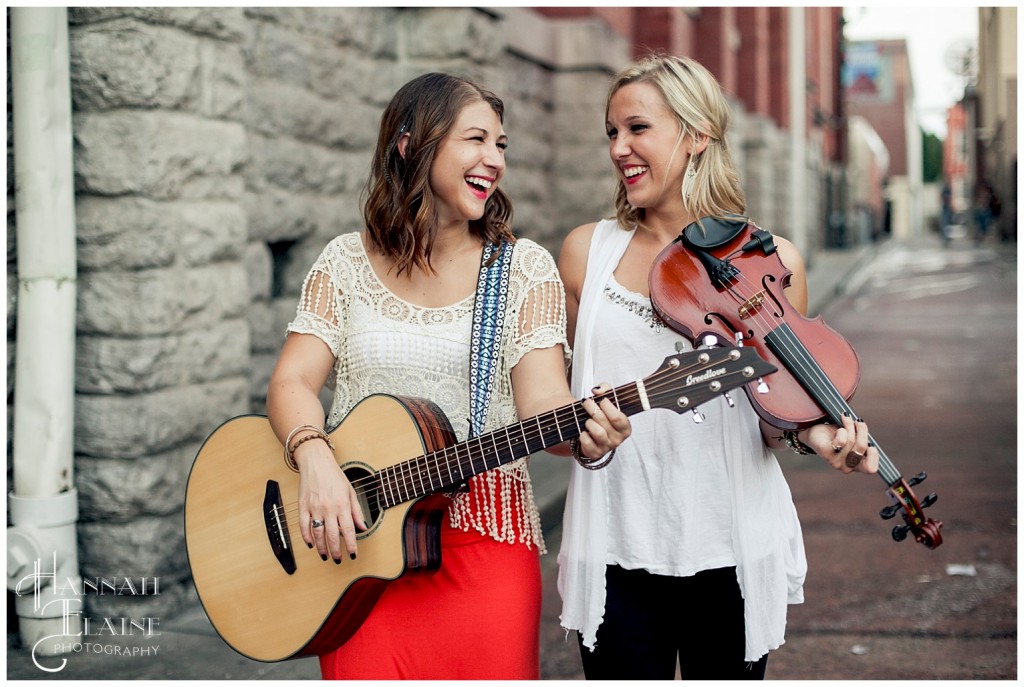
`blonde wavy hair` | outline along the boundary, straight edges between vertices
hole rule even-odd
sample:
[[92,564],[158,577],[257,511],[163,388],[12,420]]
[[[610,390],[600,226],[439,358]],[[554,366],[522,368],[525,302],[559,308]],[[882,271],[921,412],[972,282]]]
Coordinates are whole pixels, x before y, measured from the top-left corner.
[[[718,81],[704,66],[691,58],[651,53],[615,75],[606,100],[606,119],[611,100],[618,90],[629,84],[646,83],[658,89],[681,127],[677,145],[688,136],[696,140],[702,136],[708,138],[708,144],[702,152],[694,154],[691,161],[695,173],[691,179],[686,173],[680,192],[685,209],[694,217],[732,217],[745,214],[745,202],[738,175],[727,146],[726,135],[731,119],[731,109]],[[625,184],[619,179],[615,194],[615,211],[618,222],[623,228],[633,228],[644,220],[644,209],[631,206],[626,199]]]

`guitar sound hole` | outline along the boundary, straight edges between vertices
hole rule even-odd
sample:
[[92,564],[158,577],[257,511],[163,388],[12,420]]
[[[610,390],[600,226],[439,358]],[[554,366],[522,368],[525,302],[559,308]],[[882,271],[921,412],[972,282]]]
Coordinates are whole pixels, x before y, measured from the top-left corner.
[[369,528],[363,532],[357,531],[357,537],[365,537],[374,531],[383,513],[383,509],[380,500],[379,482],[374,472],[367,468],[358,465],[354,466],[350,465],[343,470],[356,492],[357,498]]

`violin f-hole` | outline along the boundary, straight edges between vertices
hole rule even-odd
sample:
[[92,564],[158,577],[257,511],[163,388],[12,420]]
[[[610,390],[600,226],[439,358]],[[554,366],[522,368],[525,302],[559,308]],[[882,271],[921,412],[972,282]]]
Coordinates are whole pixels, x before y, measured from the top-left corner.
[[[767,294],[775,305],[775,312],[770,315],[781,320],[784,317],[786,310],[783,304],[769,286],[777,280],[773,275],[767,274],[762,279],[763,293]],[[785,282],[782,287],[785,288]]]
[[704,324],[714,327],[717,324],[720,329],[729,333],[729,339],[735,341],[737,333],[742,334],[743,339],[748,340],[753,337],[753,330],[747,329],[742,331],[734,327],[731,321],[717,313],[713,312],[707,312],[704,317]]

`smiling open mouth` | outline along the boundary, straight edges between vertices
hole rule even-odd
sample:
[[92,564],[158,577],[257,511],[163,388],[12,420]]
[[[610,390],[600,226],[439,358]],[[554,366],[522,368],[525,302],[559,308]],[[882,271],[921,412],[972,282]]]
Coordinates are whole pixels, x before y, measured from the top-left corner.
[[466,176],[465,180],[471,191],[479,198],[486,198],[488,190],[492,187],[492,181],[485,178],[474,176]]

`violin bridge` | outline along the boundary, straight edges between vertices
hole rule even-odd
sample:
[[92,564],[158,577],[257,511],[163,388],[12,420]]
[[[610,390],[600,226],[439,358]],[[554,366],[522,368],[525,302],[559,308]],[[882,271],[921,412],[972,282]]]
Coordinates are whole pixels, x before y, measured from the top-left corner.
[[744,302],[738,310],[738,313],[741,319],[747,319],[764,301],[766,296],[764,291],[761,291],[751,297]]

